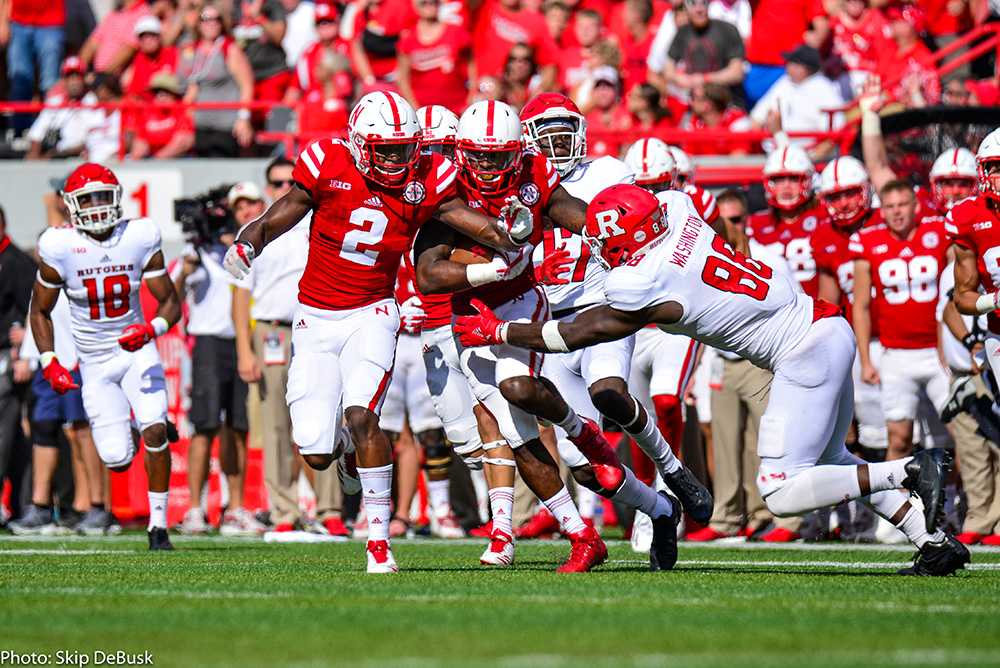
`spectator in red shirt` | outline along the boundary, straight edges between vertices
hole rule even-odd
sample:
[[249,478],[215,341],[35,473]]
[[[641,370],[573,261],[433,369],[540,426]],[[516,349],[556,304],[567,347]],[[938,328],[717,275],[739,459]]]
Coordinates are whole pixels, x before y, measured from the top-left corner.
[[552,90],[556,87],[558,72],[558,50],[549,32],[544,18],[541,14],[522,8],[520,0],[485,0],[485,4],[480,11],[473,34],[473,49],[477,70],[480,75],[502,77],[509,51],[517,44],[527,44],[534,52],[541,79],[540,90]]
[[860,90],[868,76],[877,71],[879,59],[882,53],[894,50],[889,25],[885,18],[878,9],[870,8],[867,0],[844,0],[840,10],[831,20],[833,51],[839,56],[850,74],[852,88]]
[[383,87],[392,80],[397,66],[397,48],[399,39],[403,31],[413,25],[416,18],[412,12],[411,0],[355,0],[345,10],[344,24],[351,26],[350,35],[354,65],[366,91],[378,86]]
[[604,67],[595,72],[595,83],[591,96],[591,109],[585,115],[587,126],[588,155],[596,157],[607,155],[618,155],[621,150],[622,138],[616,134],[630,129],[631,119],[627,111],[621,104],[619,89],[620,80],[617,73],[612,67]]
[[[65,20],[64,0],[6,0],[5,4],[0,4],[0,48],[7,46],[7,73],[10,83],[9,95],[12,101],[31,100],[35,93],[36,63],[38,68],[39,91],[43,97],[59,80],[65,40],[64,24]],[[19,131],[27,128],[31,121],[29,115],[16,116],[15,127]]]
[[751,66],[743,83],[749,107],[756,103],[785,72],[783,53],[794,49],[802,43],[819,50],[829,36],[829,23],[821,0],[751,0],[752,14],[751,33],[745,54]]
[[647,60],[655,35],[653,19],[654,8],[652,0],[625,0],[621,14],[622,28],[616,34],[619,48],[622,55],[621,71],[625,90],[632,90],[636,85],[647,81]]
[[185,109],[168,107],[180,103],[184,92],[177,78],[171,73],[160,73],[151,78],[148,93],[154,103],[143,116],[136,129],[129,154],[130,159],[154,158],[163,159],[184,156],[194,146],[194,127],[189,113]]
[[[519,111],[529,99],[535,96],[540,90],[541,79],[538,73],[538,67],[533,50],[527,44],[517,44],[509,52],[504,69],[504,75],[498,86],[501,98],[506,102]],[[488,97],[490,93],[486,91],[480,91]]]
[[601,40],[602,30],[601,16],[598,12],[591,10],[582,10],[577,14],[573,29],[577,45],[564,51],[560,63],[561,87],[569,92],[570,97],[575,97],[575,90],[589,78],[594,64],[594,49]]
[[703,138],[698,136],[704,130],[719,131],[744,132],[752,129],[751,121],[744,111],[732,105],[731,93],[727,87],[714,84],[706,84],[692,90],[690,113],[683,119],[682,128],[692,133],[692,138],[684,142],[683,148],[688,154],[703,155],[747,154],[753,150],[753,142]]
[[568,38],[570,33],[566,30],[569,25],[570,15],[570,10],[568,6],[559,0],[548,0],[543,6],[543,15],[550,35],[554,42],[561,48],[563,47],[563,38]]
[[[295,105],[303,97],[316,90],[326,90],[332,82],[337,97],[346,100],[352,96],[354,83],[350,60],[351,44],[340,37],[336,10],[329,4],[320,4],[315,6],[315,28],[319,39],[306,47],[297,63],[294,81],[286,96],[285,102],[290,105]],[[332,72],[330,80],[321,84],[315,73],[322,63],[324,68]]]
[[313,87],[305,93],[298,118],[300,132],[309,140],[335,133],[343,133],[346,127],[348,116],[347,100],[349,96],[349,90],[346,95],[339,80],[346,73],[345,69],[350,63],[340,55],[331,51],[324,51],[321,58],[315,65],[312,76],[315,83]]
[[154,16],[150,15],[142,18],[136,25],[135,30],[138,41],[138,50],[126,45],[115,60],[121,62],[120,66],[111,68],[112,73],[124,69],[122,80],[127,98],[137,100],[152,100],[150,82],[155,74],[176,72],[178,57],[177,47],[164,45],[161,34],[162,29],[161,22]]
[[940,99],[941,85],[932,61],[932,54],[918,37],[925,27],[925,19],[922,11],[917,5],[894,5],[885,11],[896,47],[883,53],[878,67],[883,87],[890,96],[908,107],[914,108],[937,104]]
[[475,67],[470,63],[471,45],[470,36],[463,27],[444,23],[439,20],[439,0],[414,0],[414,7],[418,16],[418,22],[414,27],[403,32],[398,45],[397,83],[401,94],[416,108],[428,105],[443,105],[459,115],[464,109],[468,94],[465,83],[475,79]]
[[919,4],[923,9],[926,15],[927,31],[931,36],[939,49],[946,46],[973,27],[973,21],[969,0],[920,0]]
[[627,99],[627,108],[631,115],[630,123],[631,129],[641,132],[642,136],[649,136],[662,137],[664,132],[677,126],[680,117],[683,109],[683,105],[679,106],[676,112],[661,105],[661,93],[652,85],[645,82],[634,87],[629,91]]

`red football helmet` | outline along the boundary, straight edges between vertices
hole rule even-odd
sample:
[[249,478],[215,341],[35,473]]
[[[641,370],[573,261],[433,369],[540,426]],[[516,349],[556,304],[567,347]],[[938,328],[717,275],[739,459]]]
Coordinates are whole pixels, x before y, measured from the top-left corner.
[[505,191],[518,176],[522,165],[523,143],[520,121],[514,109],[502,101],[483,100],[470,105],[460,117],[457,131],[455,156],[459,169],[458,176],[467,186],[485,194],[493,194]]
[[99,233],[114,227],[123,217],[121,202],[122,188],[115,174],[108,168],[96,163],[84,163],[75,169],[66,180],[62,190],[62,196],[70,215],[71,222],[76,228],[93,233]]
[[627,263],[638,251],[667,232],[667,223],[657,197],[641,187],[629,184],[617,184],[602,191],[592,200],[588,207],[583,237],[600,263],[608,270]]
[[571,173],[584,158],[587,150],[586,139],[586,120],[576,104],[568,97],[559,93],[548,92],[537,95],[524,106],[520,114],[526,144],[546,156],[560,175],[564,177]]

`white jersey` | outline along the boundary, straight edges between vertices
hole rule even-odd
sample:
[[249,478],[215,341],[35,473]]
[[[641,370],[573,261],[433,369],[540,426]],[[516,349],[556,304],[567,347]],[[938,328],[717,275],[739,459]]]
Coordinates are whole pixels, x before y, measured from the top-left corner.
[[74,342],[82,362],[109,358],[121,350],[117,340],[128,325],[144,323],[138,296],[144,269],[160,248],[160,233],[156,224],[148,218],[119,221],[108,239],[99,241],[71,227],[50,228],[39,238],[38,251],[41,259],[58,273],[63,281],[63,288],[69,298]]
[[699,217],[689,196],[676,190],[658,195],[668,220],[668,232],[650,244],[632,261],[611,271],[604,286],[609,305],[619,310],[632,311],[671,301],[681,304],[684,313],[678,322],[660,327],[665,331],[687,336],[713,347],[738,354],[760,367],[771,369],[807,335],[814,318],[813,300],[796,289],[793,280],[762,263],[736,252]]
[[[543,286],[553,313],[578,309],[604,302],[603,286],[607,276],[606,270],[593,258],[589,248],[580,235],[574,234],[563,228],[556,227],[546,231],[543,244],[537,245],[533,252],[533,263],[537,266],[541,264],[545,256],[561,246],[565,247],[574,261],[570,266],[570,273],[562,275],[569,280],[568,284]],[[610,156],[604,156],[595,160],[580,163],[561,183],[568,193],[588,204],[603,190],[613,185],[634,183],[634,174],[623,161]]]

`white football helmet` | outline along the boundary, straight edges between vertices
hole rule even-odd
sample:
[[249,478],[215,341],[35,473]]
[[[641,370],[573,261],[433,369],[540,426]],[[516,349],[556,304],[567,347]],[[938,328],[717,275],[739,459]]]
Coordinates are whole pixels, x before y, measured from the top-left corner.
[[[813,195],[813,179],[815,172],[813,164],[804,150],[794,145],[788,145],[777,149],[768,155],[763,170],[764,179],[763,183],[767,202],[771,207],[786,211],[794,211],[809,202]],[[786,181],[789,176],[793,181]]]
[[634,143],[628,150],[624,158],[624,163],[635,173],[635,184],[655,192],[673,189],[677,175],[677,166],[669,147],[662,141],[656,138],[643,138]]
[[984,138],[976,154],[977,170],[980,191],[986,196],[1000,201],[1000,128],[992,132]]
[[688,183],[693,183],[693,177],[694,169],[693,164],[688,154],[678,147],[672,145],[668,147],[676,165],[675,189],[681,189]]
[[363,96],[352,109],[348,122],[348,145],[359,170],[368,178],[385,186],[401,186],[406,180],[412,167],[419,160],[422,131],[415,112],[410,104],[398,94],[386,91],[377,91]]
[[821,174],[819,195],[827,209],[833,223],[838,226],[849,227],[858,221],[870,210],[872,201],[872,189],[868,173],[860,161],[850,156],[842,156],[828,163]]
[[537,95],[522,108],[520,115],[526,145],[545,155],[562,178],[568,175],[583,161],[587,151],[585,118],[575,103],[568,97],[559,93],[550,92]]
[[84,163],[75,169],[67,178],[62,190],[62,198],[68,209],[73,226],[86,232],[98,234],[115,226],[124,217],[121,204],[122,194],[122,187],[114,173],[105,166],[95,163]]
[[972,152],[965,148],[948,149],[938,157],[933,164],[929,176],[932,195],[939,206],[945,209],[949,209],[957,202],[974,194],[976,190],[978,173],[976,159]]
[[422,150],[440,153],[449,158],[453,158],[459,119],[452,111],[442,105],[428,105],[417,109],[417,118],[423,130],[422,143]]
[[460,117],[456,137],[456,162],[459,167],[459,178],[471,187],[488,194],[504,191],[520,172],[524,145],[520,120],[514,109],[504,102],[493,100],[483,100],[470,105]]

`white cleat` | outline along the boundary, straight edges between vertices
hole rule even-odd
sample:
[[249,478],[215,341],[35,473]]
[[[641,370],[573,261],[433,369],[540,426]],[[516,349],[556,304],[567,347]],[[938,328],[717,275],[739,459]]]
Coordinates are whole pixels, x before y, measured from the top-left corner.
[[640,510],[635,512],[630,543],[633,551],[639,553],[648,553],[652,544],[653,534],[653,526],[651,518]]
[[443,539],[459,539],[465,537],[465,533],[452,512],[450,507],[446,507],[446,511],[440,517],[435,514],[431,516],[431,523],[430,528],[431,534],[435,537]]
[[390,548],[388,541],[384,540],[367,541],[366,551],[367,557],[367,573],[372,574],[395,573],[399,570]]
[[259,536],[266,532],[266,527],[255,518],[249,511],[242,507],[234,510],[225,512],[219,530],[220,535],[225,536]]
[[502,531],[495,529],[490,537],[490,542],[480,559],[480,563],[484,565],[497,566],[509,566],[513,564],[514,560],[514,540],[512,536]]
[[200,507],[191,507],[186,513],[179,527],[179,531],[183,534],[188,535],[198,535],[207,533],[212,528],[207,522],[204,514]]

